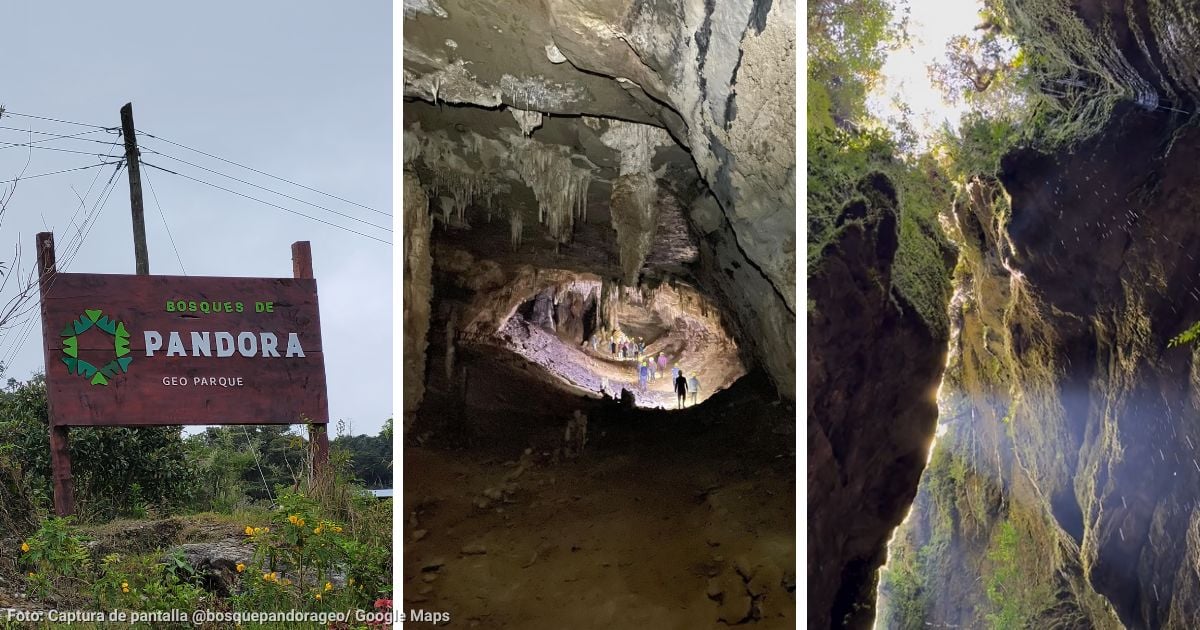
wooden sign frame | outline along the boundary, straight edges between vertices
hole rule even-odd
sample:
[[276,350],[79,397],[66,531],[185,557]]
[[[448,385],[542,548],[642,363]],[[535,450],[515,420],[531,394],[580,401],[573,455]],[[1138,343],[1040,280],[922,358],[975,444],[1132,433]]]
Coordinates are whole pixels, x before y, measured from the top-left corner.
[[52,232],[38,233],[37,246],[55,513],[61,516],[75,512],[68,431],[71,426],[127,426],[262,424],[309,424],[314,469],[319,473],[327,469],[329,412],[316,288],[309,241],[292,243],[293,278],[232,278],[58,273]]

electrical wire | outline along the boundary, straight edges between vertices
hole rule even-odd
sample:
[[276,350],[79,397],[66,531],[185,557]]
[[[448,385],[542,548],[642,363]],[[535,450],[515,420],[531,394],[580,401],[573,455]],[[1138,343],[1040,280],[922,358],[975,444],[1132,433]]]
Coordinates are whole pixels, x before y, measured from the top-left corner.
[[0,146],[0,150],[16,147],[26,147],[30,149],[46,150],[100,157],[101,153],[82,151],[57,147],[34,146],[34,143],[4,143],[0,142]]
[[21,113],[4,110],[0,110],[0,119],[4,116],[15,116],[43,120],[61,123],[72,124],[82,126],[93,127],[99,129],[108,129],[111,127],[61,119]]
[[21,177],[8,180],[0,181],[0,184],[12,183],[36,178],[65,173],[93,168],[113,164],[112,162],[101,162],[101,163],[84,166],[56,171]]
[[281,196],[358,222],[379,229],[392,232],[391,228],[379,225],[305,200],[229,175],[155,150],[139,147],[139,150],[162,156],[205,171]]
[[14,127],[0,126],[1,130],[9,130],[29,134],[48,135],[52,137],[21,144],[7,143],[9,146],[3,147],[6,149],[21,146],[28,146],[34,144],[38,144],[59,139],[70,139],[80,141],[92,142],[104,144],[108,144],[108,141],[80,137],[83,136],[98,133],[101,131],[113,131],[111,130],[90,130],[73,134],[57,134],[29,129],[25,129]]
[[139,129],[137,132],[147,137],[162,141],[175,146],[255,172],[305,189],[323,195],[372,211],[385,216],[392,217],[391,213],[381,211],[371,207],[310,187],[288,179],[271,174],[237,162],[190,147],[163,137],[146,132]]
[[153,186],[147,172],[145,175],[146,182],[151,192],[167,233],[170,242],[173,249],[182,272],[184,276],[188,275],[185,267],[178,250],[164,213],[162,209]]
[[391,246],[390,242],[350,228],[343,226],[267,201],[203,180],[149,163],[142,160],[141,164],[199,183],[231,193],[299,216],[367,238]]

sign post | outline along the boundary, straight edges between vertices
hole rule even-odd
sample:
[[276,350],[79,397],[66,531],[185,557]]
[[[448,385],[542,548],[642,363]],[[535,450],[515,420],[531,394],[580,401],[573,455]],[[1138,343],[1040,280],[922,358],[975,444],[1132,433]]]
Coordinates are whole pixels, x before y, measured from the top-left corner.
[[328,405],[316,286],[308,241],[292,244],[293,278],[243,278],[57,273],[52,233],[39,233],[37,239],[55,510],[61,516],[75,511],[67,429],[72,426],[129,426],[260,424],[309,424],[313,466],[318,474],[326,468],[328,459]]

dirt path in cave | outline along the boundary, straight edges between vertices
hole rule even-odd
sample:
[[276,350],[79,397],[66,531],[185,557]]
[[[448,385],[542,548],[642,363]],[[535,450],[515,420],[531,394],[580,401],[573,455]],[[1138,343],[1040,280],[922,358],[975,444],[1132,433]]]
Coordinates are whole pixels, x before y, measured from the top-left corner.
[[404,609],[449,610],[454,627],[493,628],[721,628],[744,621],[759,628],[794,628],[794,474],[789,435],[764,449],[736,445],[718,431],[672,440],[610,428],[614,434],[594,435],[596,444],[579,459],[557,461],[548,449],[509,453],[484,447],[468,451],[412,447],[405,448],[405,494]]

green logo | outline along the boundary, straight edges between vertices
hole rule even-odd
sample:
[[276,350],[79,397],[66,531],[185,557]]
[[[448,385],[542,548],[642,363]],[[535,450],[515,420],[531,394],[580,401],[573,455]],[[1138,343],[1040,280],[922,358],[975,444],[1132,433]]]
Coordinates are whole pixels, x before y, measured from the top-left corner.
[[[115,378],[118,373],[126,373],[132,361],[129,346],[129,334],[123,322],[116,321],[105,315],[98,309],[86,309],[84,314],[63,329],[60,335],[65,338],[62,342],[63,362],[67,365],[69,373],[89,378],[92,385],[108,385],[108,379]],[[94,326],[114,338],[114,359],[98,369],[89,362],[78,357],[79,336]]]

